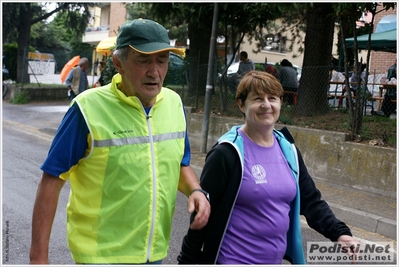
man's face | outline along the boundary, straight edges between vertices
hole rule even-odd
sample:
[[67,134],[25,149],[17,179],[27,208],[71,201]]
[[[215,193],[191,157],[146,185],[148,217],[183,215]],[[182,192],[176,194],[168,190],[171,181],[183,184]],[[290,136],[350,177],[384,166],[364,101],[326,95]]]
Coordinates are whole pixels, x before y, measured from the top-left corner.
[[82,71],[86,72],[85,71],[89,68],[89,62],[84,63],[81,67]]
[[137,96],[145,107],[151,106],[154,104],[156,97],[160,92],[168,69],[169,51],[165,51],[149,55],[140,53],[130,48],[127,58],[124,62],[120,62],[120,66],[118,70],[122,77],[122,86],[121,90],[128,96]]

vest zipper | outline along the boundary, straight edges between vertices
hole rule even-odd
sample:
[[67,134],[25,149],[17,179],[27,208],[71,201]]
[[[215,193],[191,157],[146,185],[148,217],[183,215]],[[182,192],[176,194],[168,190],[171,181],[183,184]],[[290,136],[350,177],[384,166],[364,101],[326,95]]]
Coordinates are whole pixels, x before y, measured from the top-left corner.
[[[153,239],[155,223],[156,215],[156,171],[155,167],[154,150],[154,143],[151,125],[150,120],[148,120],[152,117],[149,115],[150,114],[152,110],[152,108],[147,116],[146,114],[147,128],[148,126],[149,136],[149,140],[151,151],[152,170],[153,176],[152,175],[153,185],[153,191],[152,210],[152,214],[151,227],[148,244],[147,251],[147,261],[151,260],[150,259],[151,251],[151,247]],[[145,112],[144,108],[143,107],[143,112]]]

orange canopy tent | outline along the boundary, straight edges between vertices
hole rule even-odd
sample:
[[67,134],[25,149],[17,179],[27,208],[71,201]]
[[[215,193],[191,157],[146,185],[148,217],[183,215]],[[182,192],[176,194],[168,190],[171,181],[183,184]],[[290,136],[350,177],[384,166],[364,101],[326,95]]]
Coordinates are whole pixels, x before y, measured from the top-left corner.
[[111,48],[115,47],[116,45],[116,36],[112,37],[109,37],[100,41],[96,48],[96,52],[99,53],[104,56],[110,56],[112,52],[111,53]]
[[79,64],[80,58],[80,56],[78,55],[69,60],[64,66],[60,74],[60,76],[62,83],[64,83],[71,69]]

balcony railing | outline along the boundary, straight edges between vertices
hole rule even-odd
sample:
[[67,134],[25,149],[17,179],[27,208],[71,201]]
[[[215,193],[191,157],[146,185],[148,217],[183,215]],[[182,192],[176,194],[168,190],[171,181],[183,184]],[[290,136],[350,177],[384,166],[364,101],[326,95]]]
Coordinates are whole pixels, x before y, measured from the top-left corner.
[[107,26],[90,27],[87,27],[85,31],[86,32],[101,31],[108,31],[110,27],[108,26],[110,25],[105,25]]

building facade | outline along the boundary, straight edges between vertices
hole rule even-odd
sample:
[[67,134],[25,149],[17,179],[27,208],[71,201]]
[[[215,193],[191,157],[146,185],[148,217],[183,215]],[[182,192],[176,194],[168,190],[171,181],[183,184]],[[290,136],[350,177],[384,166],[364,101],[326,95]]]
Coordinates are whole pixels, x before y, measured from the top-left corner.
[[[92,7],[91,10],[92,19],[90,20],[85,32],[82,37],[82,42],[90,44],[96,47],[99,43],[101,41],[110,37],[117,36],[120,26],[126,21],[127,17],[127,12],[125,7],[125,3],[121,2],[101,2],[98,6]],[[93,53],[92,57],[93,59],[92,66],[96,66],[98,61],[105,61],[106,56],[99,53],[93,48]],[[96,70],[93,68],[93,72]]]
[[[370,71],[387,72],[388,68],[397,61],[397,53],[383,52],[375,51],[371,51],[370,58]],[[391,15],[395,15],[397,18],[397,10],[390,9],[390,10],[384,12],[380,12],[376,14],[374,21],[374,31],[375,33],[379,22],[385,17]]]

